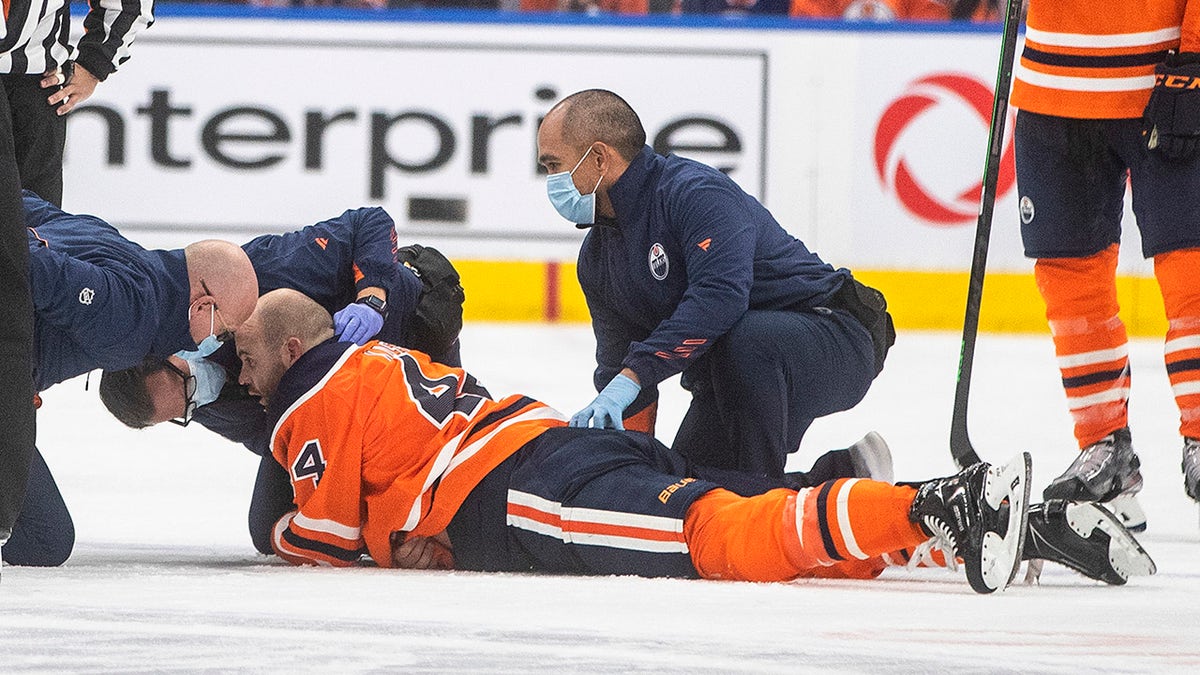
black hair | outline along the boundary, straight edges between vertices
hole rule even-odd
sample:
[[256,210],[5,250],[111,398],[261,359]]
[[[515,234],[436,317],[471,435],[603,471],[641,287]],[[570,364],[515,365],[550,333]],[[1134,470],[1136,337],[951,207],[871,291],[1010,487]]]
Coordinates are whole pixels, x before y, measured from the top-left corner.
[[104,406],[121,422],[130,428],[141,429],[151,426],[154,415],[154,405],[146,383],[149,376],[166,369],[166,361],[156,357],[147,357],[142,364],[119,371],[105,371],[102,376],[99,388],[99,396]]
[[579,145],[599,140],[611,146],[627,161],[632,160],[646,144],[646,133],[637,114],[625,100],[611,91],[600,89],[589,89],[572,94],[561,101],[557,106],[563,108],[563,130],[567,139]]

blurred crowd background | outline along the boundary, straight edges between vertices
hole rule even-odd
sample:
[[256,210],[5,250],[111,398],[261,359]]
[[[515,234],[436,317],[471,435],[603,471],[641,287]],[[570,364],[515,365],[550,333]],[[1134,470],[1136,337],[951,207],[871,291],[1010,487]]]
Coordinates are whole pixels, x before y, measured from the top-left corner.
[[630,15],[663,14],[675,15],[710,14],[733,16],[787,16],[806,19],[817,18],[869,21],[997,21],[1004,11],[1000,0],[198,0],[164,0],[165,2],[199,4],[239,4],[260,7],[331,7],[373,9],[461,9]]

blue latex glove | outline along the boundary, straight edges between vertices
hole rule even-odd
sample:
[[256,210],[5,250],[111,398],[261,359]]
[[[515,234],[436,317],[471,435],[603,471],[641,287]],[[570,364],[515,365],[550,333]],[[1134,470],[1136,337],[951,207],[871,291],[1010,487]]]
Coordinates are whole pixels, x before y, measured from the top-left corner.
[[613,428],[623,431],[623,411],[638,397],[641,387],[627,376],[618,373],[589,405],[572,416],[569,424],[573,427]]
[[379,332],[383,326],[384,318],[378,311],[364,304],[358,303],[352,303],[333,315],[335,333],[342,342],[353,342],[361,346]]

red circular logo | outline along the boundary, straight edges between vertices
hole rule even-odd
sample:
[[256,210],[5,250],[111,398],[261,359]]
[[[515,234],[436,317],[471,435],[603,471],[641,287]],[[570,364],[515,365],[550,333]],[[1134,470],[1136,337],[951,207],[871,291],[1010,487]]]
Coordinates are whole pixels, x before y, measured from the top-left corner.
[[[963,187],[955,190],[936,192],[918,178],[905,148],[907,144],[899,142],[905,131],[923,116],[931,113],[940,105],[963,105],[973,111],[983,123],[985,132],[990,122],[992,103],[992,88],[973,77],[955,73],[936,73],[910,83],[904,94],[889,105],[880,118],[875,134],[874,155],[877,174],[885,190],[894,194],[906,210],[926,222],[941,226],[957,226],[977,220],[983,179],[976,174],[973,184],[964,179],[961,183]],[[1012,125],[1008,123],[997,183],[997,200],[1011,190],[1015,182],[1014,153],[1010,130]],[[939,139],[942,147],[949,143],[961,142],[958,138]]]

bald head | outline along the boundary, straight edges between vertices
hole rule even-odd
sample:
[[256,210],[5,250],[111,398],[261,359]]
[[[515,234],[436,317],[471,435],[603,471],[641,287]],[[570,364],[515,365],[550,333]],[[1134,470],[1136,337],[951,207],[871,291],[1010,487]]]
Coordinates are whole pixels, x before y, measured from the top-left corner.
[[264,295],[259,299],[252,315],[256,317],[256,323],[263,339],[271,346],[280,346],[291,337],[301,340],[305,351],[333,336],[333,325],[331,315],[314,300],[300,292],[290,289],[279,289]]
[[572,94],[555,105],[546,116],[546,121],[550,122],[561,134],[562,140],[573,147],[581,149],[598,140],[610,146],[626,161],[632,160],[641,150],[646,142],[646,134],[639,117],[627,102],[615,93],[601,89],[589,89]]
[[263,405],[267,405],[274,393],[283,374],[304,354],[315,346],[334,336],[333,320],[326,310],[308,296],[292,289],[278,289],[260,297],[255,308],[236,333],[237,352],[242,361],[240,383],[248,385],[250,393],[260,397]]
[[[246,253],[238,245],[222,240],[204,240],[190,245],[184,249],[189,280],[191,305],[189,318],[192,337],[198,343],[211,332],[236,331],[254,309],[258,294],[258,283],[255,271]],[[213,305],[220,314],[220,323],[214,321]]]

